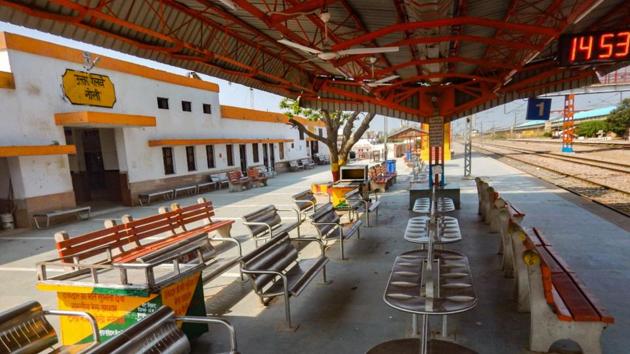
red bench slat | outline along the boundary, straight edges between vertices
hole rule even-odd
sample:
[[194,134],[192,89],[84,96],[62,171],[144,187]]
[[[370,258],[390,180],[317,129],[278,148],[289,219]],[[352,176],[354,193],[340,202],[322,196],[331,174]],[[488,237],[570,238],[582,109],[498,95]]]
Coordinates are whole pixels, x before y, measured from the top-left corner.
[[573,316],[574,320],[581,321],[598,321],[601,319],[599,313],[595,310],[590,302],[579,289],[573,281],[571,275],[566,273],[559,274],[554,274],[552,280],[554,287],[558,292],[563,301]]

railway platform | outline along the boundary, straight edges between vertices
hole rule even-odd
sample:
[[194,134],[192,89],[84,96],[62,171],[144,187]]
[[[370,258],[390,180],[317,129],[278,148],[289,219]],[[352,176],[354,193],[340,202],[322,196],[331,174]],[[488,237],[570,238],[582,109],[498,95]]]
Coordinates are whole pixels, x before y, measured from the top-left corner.
[[[361,230],[361,238],[347,240],[345,262],[339,259],[339,247],[335,244],[327,253],[331,259],[327,267],[330,284],[320,283],[318,279],[291,303],[294,322],[300,325],[297,331],[283,331],[284,310],[282,299],[272,301],[269,306],[262,306],[248,283],[241,282],[236,270],[204,286],[207,313],[227,319],[236,329],[239,351],[243,353],[320,353],[324,352],[363,353],[381,342],[411,336],[411,317],[390,308],[383,303],[383,293],[394,259],[402,253],[418,247],[402,239],[408,218],[416,215],[407,210],[409,183],[402,177],[393,188],[378,199],[382,201],[378,224]],[[603,332],[602,343],[604,353],[624,353],[629,346],[630,310],[627,306],[627,290],[630,286],[630,275],[625,271],[630,265],[630,224],[616,213],[532,177],[487,156],[476,153],[473,157],[473,176],[485,176],[499,192],[527,214],[523,225],[541,229],[557,250],[617,321]],[[454,159],[446,165],[447,180],[460,183],[462,208],[451,215],[458,217],[464,240],[448,248],[468,254],[479,304],[473,310],[449,317],[448,327],[450,339],[480,353],[528,353],[529,313],[517,313],[513,295],[512,280],[504,278],[500,268],[500,257],[496,254],[499,235],[489,233],[489,226],[479,221],[477,213],[477,195],[473,180],[462,179],[463,160],[458,150]],[[13,286],[0,288],[0,303],[8,307],[35,298],[50,308],[56,306],[53,296],[35,290],[35,271],[31,271],[36,261],[49,258],[54,254],[53,229],[0,237],[0,244],[6,252],[0,255],[0,282]],[[220,191],[208,193],[205,197],[215,202],[218,217],[234,219],[265,204],[291,204],[290,195],[329,175],[326,168],[317,168],[310,171],[281,175],[271,180],[268,187],[237,194]],[[222,336],[211,332],[195,343],[195,353],[216,352]],[[97,228],[101,218],[88,221],[58,226],[75,233]],[[232,234],[243,242],[245,252],[254,250],[254,241],[248,238],[246,229],[237,221]],[[103,217],[114,217],[127,213],[139,217],[154,212],[157,206],[134,208]],[[315,244],[301,249],[305,256],[316,255],[320,250]],[[567,343],[558,343],[558,353],[572,352],[573,347]],[[437,335],[440,329],[440,319],[431,319],[431,330]],[[301,234],[306,235],[315,231],[306,226]],[[183,198],[179,202],[186,205],[193,199]]]

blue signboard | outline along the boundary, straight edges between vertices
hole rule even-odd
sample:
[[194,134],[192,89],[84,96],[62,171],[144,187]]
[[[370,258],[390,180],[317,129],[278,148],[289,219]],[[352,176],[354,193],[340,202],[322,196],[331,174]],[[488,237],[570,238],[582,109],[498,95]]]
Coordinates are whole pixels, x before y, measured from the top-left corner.
[[550,115],[551,105],[552,99],[548,98],[547,99],[535,98],[529,98],[528,103],[527,109],[526,120],[549,120]]

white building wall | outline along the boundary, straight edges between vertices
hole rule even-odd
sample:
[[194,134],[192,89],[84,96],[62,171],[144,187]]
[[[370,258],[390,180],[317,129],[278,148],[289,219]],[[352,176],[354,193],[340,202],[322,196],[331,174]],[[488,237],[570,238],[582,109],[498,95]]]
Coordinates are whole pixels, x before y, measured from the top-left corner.
[[[225,145],[215,145],[215,169],[207,168],[205,146],[195,146],[197,171],[188,171],[184,146],[173,146],[175,160],[175,174],[165,176],[161,147],[148,147],[148,141],[155,139],[261,138],[276,139],[294,139],[294,148],[290,143],[285,143],[284,159],[280,159],[279,144],[274,144],[276,162],[307,157],[307,150],[304,140],[299,140],[298,131],[287,125],[263,122],[222,119],[218,92],[186,87],[95,67],[92,72],[109,76],[115,87],[117,100],[113,109],[73,105],[64,99],[61,87],[61,78],[66,69],[83,70],[81,64],[11,50],[0,54],[0,70],[11,67],[16,84],[16,90],[0,90],[0,105],[3,109],[2,127],[0,134],[1,145],[28,145],[66,143],[63,128],[54,124],[54,113],[85,111],[93,111],[156,116],[157,127],[127,127],[101,131],[101,141],[106,169],[118,169],[128,172],[129,183],[154,180],[169,177],[220,171],[228,168]],[[72,191],[72,183],[68,166],[75,170],[85,169],[81,157],[55,156],[19,157],[19,169],[23,179],[23,188],[15,197],[22,198]],[[157,109],[157,97],[169,98],[169,110]],[[183,112],[181,105],[182,100],[192,102],[192,112]],[[251,144],[247,144],[248,165],[254,164]],[[234,166],[239,167],[238,144],[234,144]],[[212,105],[212,114],[204,114],[201,107],[204,103]],[[259,147],[260,165],[263,161],[262,143]],[[325,146],[320,143],[320,153],[327,154]],[[74,144],[81,145],[80,139],[75,139]]]

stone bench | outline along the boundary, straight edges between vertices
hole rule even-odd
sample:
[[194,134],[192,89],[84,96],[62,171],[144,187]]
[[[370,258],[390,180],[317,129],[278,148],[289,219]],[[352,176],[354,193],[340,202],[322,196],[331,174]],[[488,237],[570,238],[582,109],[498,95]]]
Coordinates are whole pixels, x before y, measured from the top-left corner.
[[599,304],[597,299],[591,294],[575,273],[542,236],[537,229],[534,233],[529,235],[524,242],[526,249],[522,256],[528,270],[531,323],[530,330],[530,350],[538,352],[547,352],[554,343],[560,340],[568,339],[578,344],[583,353],[598,354],[602,352],[600,341],[602,331],[614,322],[614,318]]

